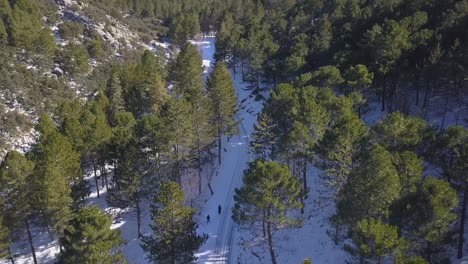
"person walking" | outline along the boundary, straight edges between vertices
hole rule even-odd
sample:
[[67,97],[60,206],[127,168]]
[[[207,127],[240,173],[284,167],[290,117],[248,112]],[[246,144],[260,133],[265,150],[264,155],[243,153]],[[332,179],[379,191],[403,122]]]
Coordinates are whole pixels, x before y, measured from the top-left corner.
[[222,209],[220,205],[218,205],[218,214],[221,214],[221,209]]
[[208,214],[206,218],[207,218],[207,224],[211,223],[210,222],[210,215]]

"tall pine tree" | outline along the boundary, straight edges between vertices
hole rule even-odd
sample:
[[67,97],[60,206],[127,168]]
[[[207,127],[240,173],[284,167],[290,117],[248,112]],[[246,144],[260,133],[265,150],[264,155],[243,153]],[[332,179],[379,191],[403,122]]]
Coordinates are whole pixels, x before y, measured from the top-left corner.
[[2,209],[3,220],[2,225],[9,230],[8,241],[14,241],[18,239],[14,234],[19,230],[27,230],[31,251],[34,263],[37,263],[34,245],[33,246],[32,234],[29,226],[34,210],[38,208],[34,193],[38,191],[33,178],[34,163],[25,158],[22,154],[12,151],[7,154],[0,167],[0,186],[1,198],[3,202]]
[[221,163],[221,138],[223,134],[229,137],[238,133],[237,125],[240,123],[235,119],[238,111],[238,102],[236,92],[229,72],[226,65],[223,63],[217,63],[207,81],[208,96],[211,102],[213,114],[213,123],[217,132],[218,142],[218,155],[219,163]]
[[148,259],[155,263],[173,264],[182,263],[191,263],[197,260],[194,254],[207,239],[207,235],[198,235],[196,231],[197,225],[192,218],[196,211],[192,208],[185,206],[184,192],[176,182],[168,182],[162,184],[151,206],[151,213],[153,224],[151,227],[153,231],[153,236],[142,237],[143,243],[142,247],[148,254]]
[[[261,161],[254,161],[250,165],[248,170],[244,173],[243,180],[244,184],[240,189],[236,189],[234,199],[236,205],[232,208],[233,214],[233,220],[240,225],[249,228],[249,231],[262,230],[263,237],[267,239],[268,248],[271,258],[272,264],[277,264],[276,260],[274,238],[274,231],[279,229],[298,225],[301,220],[288,213],[303,208],[299,201],[301,198],[301,187],[296,178],[290,173],[290,169],[285,165],[281,165],[275,162]],[[260,234],[253,234],[254,238]]]

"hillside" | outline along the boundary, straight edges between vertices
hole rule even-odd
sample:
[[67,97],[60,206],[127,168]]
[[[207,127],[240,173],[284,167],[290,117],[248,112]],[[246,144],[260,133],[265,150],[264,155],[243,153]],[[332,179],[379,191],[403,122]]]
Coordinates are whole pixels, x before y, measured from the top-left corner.
[[0,0],[0,263],[363,263],[423,264],[461,263],[467,252],[466,210],[468,202],[468,63],[468,0],[373,0],[287,0],[132,0]]

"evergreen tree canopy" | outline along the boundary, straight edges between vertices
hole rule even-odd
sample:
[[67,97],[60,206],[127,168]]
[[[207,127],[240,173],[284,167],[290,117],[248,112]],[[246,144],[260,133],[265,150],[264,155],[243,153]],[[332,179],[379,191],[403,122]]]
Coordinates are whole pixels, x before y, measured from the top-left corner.
[[59,263],[67,264],[84,263],[92,263],[109,264],[126,263],[126,262],[121,252],[115,249],[123,242],[120,236],[120,230],[110,229],[113,220],[108,216],[101,212],[99,208],[92,206],[82,208],[75,214],[64,232],[62,243],[64,250],[60,255],[59,259]]
[[143,243],[142,247],[148,254],[148,259],[155,263],[165,263],[169,264],[182,263],[191,263],[197,260],[194,254],[207,239],[207,235],[198,235],[196,231],[197,225],[192,218],[196,211],[185,205],[185,199],[183,191],[177,183],[173,182],[168,182],[162,184],[151,206],[151,214],[153,223],[151,227],[153,231],[153,236],[143,237]]
[[372,217],[387,217],[389,212],[389,206],[399,197],[401,189],[400,180],[397,171],[392,162],[391,154],[380,145],[376,144],[367,151],[359,162],[359,165],[351,171],[348,181],[346,185],[339,195],[338,210],[338,214],[343,221],[358,221]]
[[[262,226],[263,234],[268,240],[268,246],[273,263],[277,263],[274,251],[273,232],[277,229],[297,226],[301,223],[301,219],[289,213],[302,208],[300,201],[302,193],[301,186],[295,177],[290,173],[290,169],[285,165],[281,165],[275,162],[263,161],[253,161],[244,173],[243,179],[244,185],[239,189],[236,188],[234,198],[235,204],[232,209],[233,215],[233,220],[238,224],[244,227],[248,227],[250,231],[254,232],[260,229],[259,225]],[[253,233],[254,237],[260,235]]]

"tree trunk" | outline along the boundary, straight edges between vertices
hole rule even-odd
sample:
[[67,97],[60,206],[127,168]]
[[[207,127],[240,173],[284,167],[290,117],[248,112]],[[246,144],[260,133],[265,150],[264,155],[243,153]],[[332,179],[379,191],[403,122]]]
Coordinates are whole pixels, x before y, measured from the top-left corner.
[[262,228],[263,238],[267,237],[266,236],[266,227],[265,229],[266,215],[265,210],[263,210],[263,215],[262,224]]
[[26,226],[28,237],[31,250],[31,251],[33,258],[34,264],[35,264],[39,263],[37,261],[35,249],[34,247],[31,233],[28,218],[28,216],[26,216],[24,221]]
[[418,106],[419,104],[419,95],[420,91],[419,80],[419,74],[416,79],[416,104],[414,105]]
[[256,73],[256,90],[259,91],[260,91],[260,82],[259,75],[259,71],[257,68]]
[[209,189],[211,193],[211,197],[214,193],[213,190],[211,186],[211,182],[209,182],[208,185]]
[[201,173],[202,169],[201,158],[201,153],[199,143],[197,147],[198,157],[198,176],[199,180],[198,187],[198,191],[199,195],[201,194],[202,184],[202,178]]
[[457,256],[460,260],[463,256],[464,233],[464,231],[465,219],[468,195],[468,186],[465,180],[464,185],[464,189],[462,205],[462,209],[460,217],[459,235],[458,244],[458,252]]
[[303,181],[304,195],[306,195],[308,187],[307,182],[307,157],[304,157],[303,160]]
[[141,230],[141,214],[140,201],[138,196],[135,202],[137,217],[137,228],[138,238],[140,238],[142,237]]
[[48,223],[47,222],[46,227],[50,240],[53,241],[54,239],[52,232]]
[[175,163],[175,175],[172,175],[176,177],[177,177],[179,185],[182,186],[181,177],[182,176],[180,172],[180,165],[179,156],[178,145],[175,145],[174,147],[176,160]]
[[103,166],[103,176],[105,177],[103,177],[105,181],[106,190],[107,190],[109,189],[108,184],[108,175],[104,164]]
[[105,165],[101,165],[103,164],[99,165],[99,167],[101,178],[101,188],[104,188],[105,186],[105,178],[104,173],[105,169]]
[[448,108],[449,97],[447,94],[446,98],[446,102],[445,102],[443,114],[442,121],[440,129],[441,132],[443,129],[446,117],[446,115]]
[[386,89],[386,81],[384,80],[382,88],[382,106],[381,110],[382,112],[385,111],[385,105]]
[[219,164],[217,165],[221,165],[221,147],[222,149],[221,143],[222,145],[221,140],[221,131],[218,127],[218,160]]
[[236,63],[234,57],[232,58],[233,64],[233,78],[235,81],[236,75]]
[[301,209],[301,214],[304,214],[305,203],[304,201],[307,197],[307,188],[308,190],[307,183],[307,178],[306,180],[307,172],[307,157],[304,157],[303,160],[303,189],[301,197],[302,208]]
[[11,250],[11,246],[8,247],[8,252],[9,258],[12,264],[15,264],[14,259],[14,257]]
[[429,263],[431,263],[432,253],[432,244],[431,242],[427,242],[426,251],[426,261]]
[[[269,251],[271,258],[272,264],[277,264],[277,263],[274,251],[273,245],[273,241],[271,229],[271,225],[270,220],[269,222],[267,218],[267,229],[268,243]],[[269,210],[268,213],[268,219],[270,215],[270,214]]]
[[428,99],[430,90],[430,85],[428,80],[426,80],[426,87],[425,91],[423,104],[423,108],[426,108],[428,103]]
[[241,71],[242,75],[241,73],[242,77],[242,81],[245,81],[244,65],[244,60],[245,59],[241,58]]
[[97,176],[97,170],[96,163],[94,159],[95,158],[92,158],[92,162],[94,174],[95,182],[97,193],[97,198],[100,198],[99,187],[99,182]]

